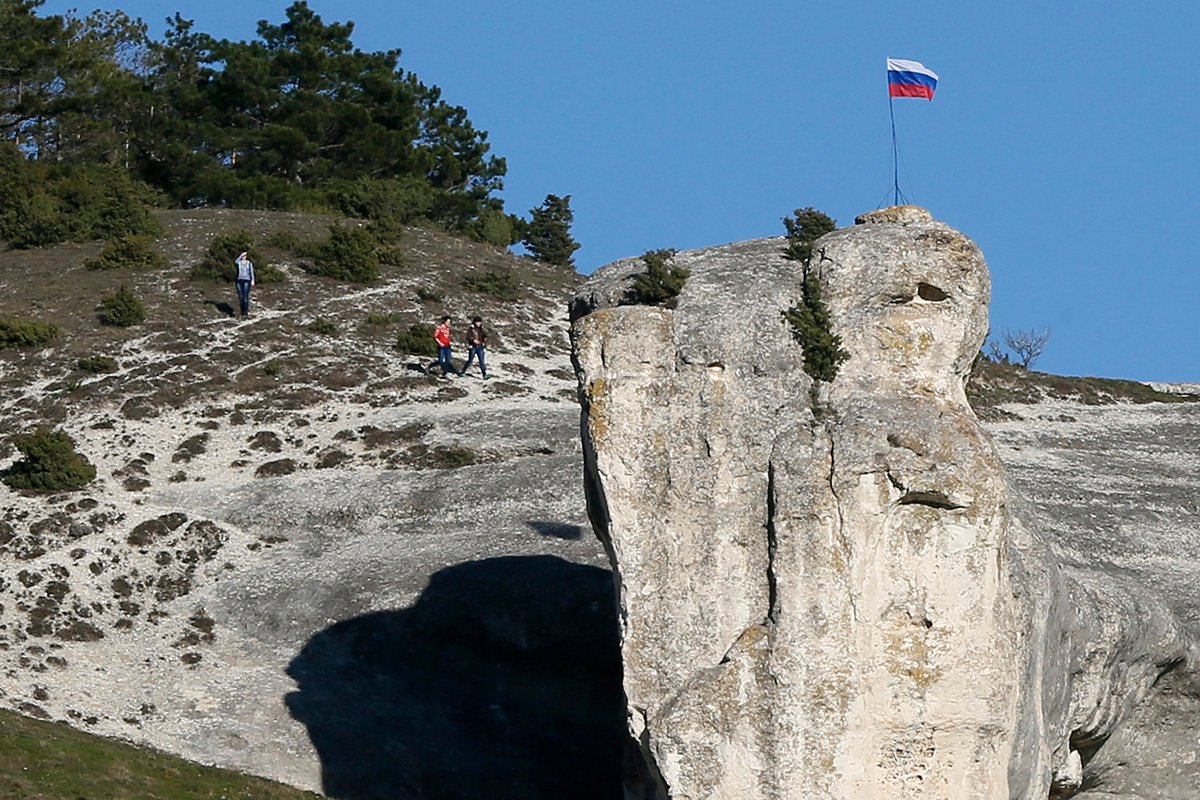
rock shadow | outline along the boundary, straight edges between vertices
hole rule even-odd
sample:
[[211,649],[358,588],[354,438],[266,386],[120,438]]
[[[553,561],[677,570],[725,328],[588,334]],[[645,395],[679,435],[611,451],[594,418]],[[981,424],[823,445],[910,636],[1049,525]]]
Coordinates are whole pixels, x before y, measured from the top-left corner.
[[626,730],[615,603],[611,572],[547,556],[493,558],[451,566],[434,574],[417,602],[408,609],[374,613],[340,622],[314,635],[287,668],[299,689],[285,697],[291,715],[305,725],[321,760],[324,794],[343,800],[408,800],[418,798],[457,800],[620,799]]
[[577,525],[538,520],[531,520],[526,523],[535,531],[541,535],[566,540],[577,541],[581,539],[585,529]]

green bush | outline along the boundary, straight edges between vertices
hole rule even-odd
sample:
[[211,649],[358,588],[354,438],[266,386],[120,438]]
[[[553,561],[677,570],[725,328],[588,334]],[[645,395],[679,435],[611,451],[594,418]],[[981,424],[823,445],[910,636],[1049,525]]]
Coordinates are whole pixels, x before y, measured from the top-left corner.
[[17,435],[12,438],[12,444],[22,453],[22,458],[0,473],[0,479],[12,489],[39,491],[58,491],[80,489],[96,478],[96,469],[83,456],[76,452],[74,442],[65,432],[40,427],[34,433]]
[[395,313],[384,313],[372,312],[367,314],[365,320],[365,324],[369,326],[384,326],[393,324],[400,321],[400,315]]
[[325,318],[316,318],[307,326],[307,330],[313,334],[332,337],[337,336],[339,329],[335,323]]
[[6,146],[0,156],[0,179],[5,187],[5,197],[0,200],[0,237],[16,248],[42,247],[70,240],[114,239],[128,235],[149,235],[162,230],[151,213],[159,198],[149,187],[134,180],[126,170],[112,166],[28,161],[14,147]]
[[339,185],[329,192],[329,202],[338,210],[348,216],[369,220],[385,241],[399,236],[403,226],[432,216],[437,199],[435,190],[427,181],[417,177],[380,180],[365,178]]
[[234,263],[239,253],[246,252],[254,266],[256,283],[278,283],[286,280],[284,273],[273,265],[269,264],[255,245],[251,233],[243,229],[216,235],[211,242],[202,260],[191,269],[190,277],[197,280],[208,280],[219,283],[231,283],[235,281],[237,273]]
[[396,344],[397,349],[403,352],[419,356],[436,357],[438,353],[438,347],[433,337],[434,330],[432,325],[420,323],[413,323],[408,329],[400,331],[397,337]]
[[530,222],[523,226],[522,240],[529,252],[539,261],[571,269],[575,268],[573,254],[581,245],[572,238],[569,228],[575,219],[569,205],[571,196],[567,195],[562,197],[551,194],[546,197],[541,207],[531,210]]
[[802,297],[801,302],[781,313],[792,328],[793,337],[802,345],[805,372],[816,381],[832,381],[843,363],[849,358],[849,353],[842,348],[841,337],[832,331],[828,309],[823,300],[819,278],[806,269],[802,286]]
[[784,251],[785,258],[799,261],[806,264],[811,260],[813,243],[822,236],[836,230],[836,221],[822,212],[811,207],[795,209],[793,217],[784,217],[783,221],[786,230],[787,246]]
[[675,249],[660,249],[646,252],[641,258],[647,267],[646,272],[636,274],[630,287],[627,291],[624,300],[625,304],[659,305],[671,308],[675,306],[676,298],[690,274],[687,268],[680,266],[667,266],[676,253]]
[[122,284],[115,294],[106,296],[102,299],[98,308],[98,317],[102,324],[119,327],[128,327],[140,324],[146,320],[146,310],[142,303],[126,285]]
[[314,261],[313,273],[335,279],[367,284],[377,279],[379,275],[379,259],[376,251],[377,241],[369,232],[361,228],[335,225],[329,227],[329,238],[322,246]]
[[424,303],[441,303],[444,299],[444,293],[439,291],[427,289],[423,287],[419,287],[416,291],[416,295],[419,302]]
[[462,282],[463,286],[472,291],[506,301],[515,301],[521,297],[519,285],[512,270],[507,268],[490,269],[481,273],[469,273],[463,277]]
[[114,372],[118,369],[118,362],[113,358],[107,356],[95,355],[78,359],[76,363],[77,369],[87,372],[98,374]]
[[264,246],[272,247],[278,249],[290,252],[294,252],[302,246],[303,240],[295,234],[289,231],[276,231],[268,236],[264,241]]
[[0,349],[42,346],[51,342],[59,335],[58,329],[54,324],[36,320],[25,320],[10,318],[0,318]]
[[164,267],[167,259],[155,248],[152,237],[139,235],[128,235],[106,242],[98,257],[85,260],[83,265],[87,270],[98,271],[121,269],[151,269]]
[[468,230],[469,235],[476,240],[497,246],[506,248],[520,241],[523,234],[519,219],[498,209],[484,209]]

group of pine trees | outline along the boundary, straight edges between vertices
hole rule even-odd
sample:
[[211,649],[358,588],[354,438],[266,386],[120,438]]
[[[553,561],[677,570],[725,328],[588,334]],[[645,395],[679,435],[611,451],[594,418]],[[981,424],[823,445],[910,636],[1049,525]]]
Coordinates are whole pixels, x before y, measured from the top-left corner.
[[[529,251],[540,258],[541,241],[549,239],[545,260],[571,267],[574,241],[558,242],[569,199],[550,195],[532,222],[506,212],[499,196],[507,163],[491,152],[486,133],[474,127],[464,108],[446,103],[439,89],[399,66],[401,51],[363,52],[352,44],[353,23],[326,23],[301,0],[286,9],[283,23],[259,22],[254,40],[215,39],[176,13],[161,41],[152,40],[144,23],[121,12],[95,12],[87,16],[38,14],[44,0],[0,0],[0,180],[7,189],[0,197],[0,238],[15,246],[36,246],[69,239],[105,238],[146,230],[145,209],[152,202],[180,207],[221,206],[300,211],[330,211],[367,217],[386,227],[425,221],[505,247],[532,236]],[[543,218],[554,216],[549,235]]]

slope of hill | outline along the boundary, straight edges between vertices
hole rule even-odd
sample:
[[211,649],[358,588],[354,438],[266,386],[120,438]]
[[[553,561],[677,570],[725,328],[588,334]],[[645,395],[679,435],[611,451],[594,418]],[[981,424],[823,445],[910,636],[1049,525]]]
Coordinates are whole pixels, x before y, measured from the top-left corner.
[[[568,366],[565,308],[575,275],[426,230],[412,228],[404,241],[404,266],[385,266],[380,281],[364,287],[313,277],[282,253],[269,251],[289,280],[256,288],[251,318],[232,319],[233,287],[190,281],[186,273],[213,234],[235,228],[318,237],[327,220],[267,213],[209,211],[164,213],[167,232],[158,244],[172,263],[162,271],[124,274],[79,269],[96,245],[0,254],[1,314],[53,321],[63,333],[50,348],[0,351],[0,381],[7,432],[59,424],[98,468],[99,478],[82,491],[31,497],[0,487],[6,512],[0,526],[0,647],[5,703],[22,712],[317,789],[362,781],[389,797],[402,790],[372,774],[384,759],[363,758],[362,747],[383,747],[389,762],[438,740],[442,759],[454,759],[446,735],[468,751],[505,717],[503,697],[492,697],[469,728],[449,719],[462,693],[500,692],[494,681],[447,683],[455,669],[477,667],[519,686],[533,679],[547,652],[584,676],[610,676],[585,693],[551,686],[543,718],[526,716],[518,730],[549,728],[548,719],[619,688],[611,662],[577,660],[613,629],[601,549],[583,529],[573,377]],[[461,320],[480,313],[492,332],[488,379],[426,376],[427,360],[397,352],[392,342],[412,323],[432,321],[444,311]],[[501,759],[515,786],[592,771],[619,747],[620,718],[576,713],[584,730],[573,738],[556,735],[532,759]],[[93,314],[98,298],[123,281],[133,287],[149,308],[147,323],[131,329],[103,328]],[[388,689],[347,683],[339,647],[367,648],[387,630],[396,635],[382,646],[407,648],[374,667]],[[467,290],[465,276],[510,269],[521,292],[516,302]],[[490,637],[511,651],[502,665],[475,653],[476,642]],[[93,375],[77,368],[80,357],[114,357],[117,371]],[[421,696],[421,730],[398,726]],[[334,336],[308,330],[318,317],[338,331]],[[8,447],[0,467],[18,456]],[[427,780],[407,769],[405,781]]]

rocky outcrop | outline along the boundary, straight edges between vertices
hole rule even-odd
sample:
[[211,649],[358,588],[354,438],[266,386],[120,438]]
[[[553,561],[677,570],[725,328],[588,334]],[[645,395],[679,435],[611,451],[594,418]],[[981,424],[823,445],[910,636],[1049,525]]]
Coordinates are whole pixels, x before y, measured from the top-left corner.
[[618,593],[629,726],[641,759],[627,770],[626,796],[642,798],[1042,798],[1085,789],[1089,763],[1167,671],[1190,677],[1190,645],[1169,609],[1143,587],[1057,564],[1009,486],[997,454],[966,401],[964,383],[986,332],[989,279],[983,256],[970,239],[912,206],[868,214],[817,242],[811,264],[848,357],[833,382],[816,383],[803,370],[803,352],[782,314],[801,300],[802,266],[783,258],[781,240],[762,240],[678,254],[675,261],[692,270],[674,309],[621,305],[638,259],[611,264],[586,284],[572,306],[574,354],[580,383],[588,513],[612,560]]

